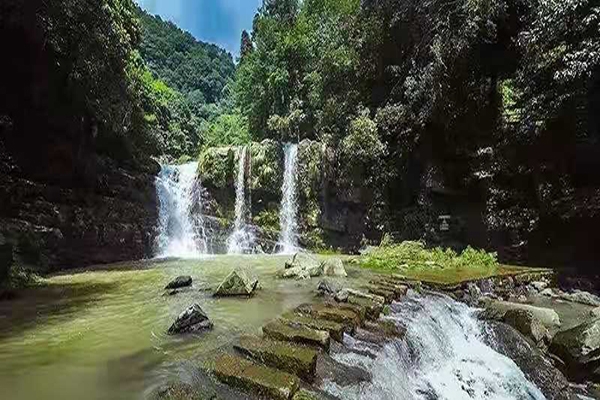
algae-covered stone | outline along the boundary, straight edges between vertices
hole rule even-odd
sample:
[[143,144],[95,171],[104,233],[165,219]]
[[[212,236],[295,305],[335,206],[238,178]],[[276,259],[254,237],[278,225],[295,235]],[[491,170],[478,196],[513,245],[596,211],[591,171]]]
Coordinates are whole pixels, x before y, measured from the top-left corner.
[[170,289],[176,289],[191,286],[192,284],[192,277],[190,276],[179,276],[176,278],[168,283],[165,289],[169,290]]
[[366,293],[358,290],[346,288],[347,289],[342,289],[344,290],[349,294],[347,295],[352,295],[356,297],[368,299],[372,300],[383,305],[385,304],[385,298],[382,296],[377,295],[370,293]]
[[151,397],[152,400],[202,400],[205,398],[202,392],[189,384],[185,383],[172,383],[160,387],[155,391]]
[[330,258],[326,259],[323,265],[323,271],[325,275],[329,276],[346,277],[347,275],[346,271],[343,264],[342,260],[338,258]]
[[382,335],[388,338],[400,338],[404,336],[406,332],[405,328],[399,326],[393,320],[389,319],[381,319],[377,321],[368,321],[363,325],[363,329],[367,330],[376,334]]
[[304,325],[298,324],[293,326],[278,320],[269,323],[262,328],[264,335],[269,338],[276,340],[308,345],[312,346],[319,347],[328,352],[330,345],[330,337],[329,332],[310,328]]
[[216,359],[214,366],[214,374],[220,381],[243,391],[252,392],[271,399],[282,400],[290,400],[298,390],[300,382],[299,378],[294,375],[256,364],[243,358],[227,354],[225,354]]
[[289,312],[282,315],[280,319],[285,323],[292,326],[302,325],[310,328],[329,332],[331,338],[339,342],[343,342],[343,336],[345,332],[351,333],[353,329],[340,323],[328,320],[320,319],[292,312]]
[[384,298],[386,303],[390,303],[394,301],[396,298],[396,294],[391,290],[389,290],[383,287],[372,285],[368,287],[368,291],[372,294],[380,296]]
[[328,280],[322,280],[318,283],[317,287],[317,291],[321,296],[335,297],[336,295],[339,291],[340,290],[339,286],[332,282]]
[[382,304],[378,302],[371,299],[360,297],[353,295],[349,295],[347,299],[347,303],[363,307],[366,311],[366,319],[374,320],[378,319],[381,312],[383,308]]
[[294,396],[292,400],[320,400],[320,398],[316,393],[301,389]]
[[323,263],[315,257],[306,253],[295,253],[285,264],[285,270],[280,274],[284,278],[295,278],[306,279],[312,277],[317,277],[323,275]]
[[317,358],[318,352],[311,348],[300,345],[295,345],[284,342],[258,338],[255,336],[245,335],[239,338],[239,343],[233,346],[239,351],[248,356],[269,366],[298,376],[308,382],[312,382],[315,377]]
[[245,268],[236,268],[228,275],[217,289],[214,296],[249,296],[253,294],[258,284],[258,280],[250,276],[250,274]]
[[207,316],[198,304],[194,304],[179,315],[177,319],[169,329],[168,333],[172,335],[176,334],[198,332],[212,329],[213,325]]
[[202,182],[205,187],[218,188],[222,189],[225,188],[233,182],[234,172],[234,160],[235,152],[233,147],[211,147],[206,149],[200,154],[199,161],[199,172]]
[[557,333],[554,338],[551,345],[551,351],[560,357],[566,364],[569,375],[575,379],[580,379],[593,378],[590,375],[600,363],[600,318],[586,322],[568,330]]
[[343,309],[339,307],[335,307],[325,304],[305,304],[300,306],[296,309],[298,313],[303,314],[310,315],[316,318],[334,321],[335,322],[341,323],[352,328],[353,329],[361,324],[360,314],[353,310],[347,309]]

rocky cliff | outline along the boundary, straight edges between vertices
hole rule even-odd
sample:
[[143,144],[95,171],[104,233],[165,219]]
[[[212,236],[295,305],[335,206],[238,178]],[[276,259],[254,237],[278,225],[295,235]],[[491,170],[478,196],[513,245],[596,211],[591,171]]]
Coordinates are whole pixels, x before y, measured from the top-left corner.
[[35,268],[38,272],[47,272],[58,269],[144,258],[151,255],[155,226],[158,217],[154,181],[158,165],[133,168],[120,167],[110,159],[91,154],[87,155],[89,169],[84,183],[64,173],[59,180],[49,180],[43,172],[56,166],[57,159],[52,158],[33,169],[24,166],[0,137],[0,245],[10,253],[16,262]]

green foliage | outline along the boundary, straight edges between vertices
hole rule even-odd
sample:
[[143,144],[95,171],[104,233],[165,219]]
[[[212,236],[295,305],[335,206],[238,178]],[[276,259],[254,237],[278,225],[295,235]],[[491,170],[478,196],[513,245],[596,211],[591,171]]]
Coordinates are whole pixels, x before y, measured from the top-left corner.
[[142,28],[142,39],[140,51],[150,70],[168,85],[186,95],[193,92],[201,93],[204,101],[208,103],[218,103],[223,96],[223,90],[234,75],[235,67],[231,55],[224,50],[214,45],[197,41],[190,33],[183,31],[171,22],[163,21],[159,16],[152,16],[138,8],[136,15],[140,20]]
[[249,143],[251,138],[248,131],[247,122],[244,116],[237,110],[233,110],[233,112],[220,115],[216,117],[211,121],[204,124],[203,129],[203,147],[211,147],[229,145],[243,145]]
[[439,248],[427,249],[423,242],[413,242],[407,241],[397,244],[385,239],[376,249],[361,257],[360,264],[365,267],[378,270],[397,271],[410,268],[425,269],[458,269],[462,268],[493,269],[499,266],[495,254],[467,247],[460,255],[452,250]]

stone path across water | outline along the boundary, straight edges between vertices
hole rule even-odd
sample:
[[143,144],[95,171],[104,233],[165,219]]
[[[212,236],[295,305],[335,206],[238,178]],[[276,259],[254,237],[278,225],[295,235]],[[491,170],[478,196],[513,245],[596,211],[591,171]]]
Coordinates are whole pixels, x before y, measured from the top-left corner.
[[[262,327],[263,336],[243,335],[234,343],[232,351],[224,352],[209,364],[209,369],[220,382],[245,393],[280,400],[309,400],[323,398],[312,385],[325,377],[319,375],[327,372],[327,379],[336,379],[335,375],[345,375],[336,378],[355,380],[368,379],[368,372],[352,371],[353,367],[330,366],[337,363],[329,356],[330,349],[335,346],[338,351],[354,351],[342,345],[344,334],[354,335],[364,341],[379,345],[403,334],[394,323],[380,318],[384,306],[405,296],[408,289],[399,278],[387,277],[381,280],[371,282],[365,291],[348,289],[348,295],[342,303],[329,298],[313,303],[301,305],[294,310],[287,312]],[[328,365],[319,369],[318,364]]]

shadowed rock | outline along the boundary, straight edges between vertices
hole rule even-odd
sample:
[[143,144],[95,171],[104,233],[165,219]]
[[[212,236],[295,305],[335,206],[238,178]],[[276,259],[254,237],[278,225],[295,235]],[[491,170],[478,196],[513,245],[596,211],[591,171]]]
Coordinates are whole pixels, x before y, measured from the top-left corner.
[[258,280],[249,276],[251,275],[244,268],[236,268],[227,276],[217,289],[214,296],[218,297],[231,296],[251,296],[256,289],[258,284]]
[[176,289],[191,286],[192,284],[192,277],[190,276],[179,276],[169,283],[165,288],[167,290],[172,289]]
[[199,332],[212,329],[213,325],[207,316],[198,304],[194,304],[179,315],[177,319],[169,329],[168,334],[172,335],[177,334]]
[[554,338],[551,345],[551,351],[557,355],[566,363],[566,373],[574,379],[590,379],[596,382],[600,382],[600,318],[583,323],[571,329],[557,333]]
[[531,340],[539,347],[545,350],[551,338],[547,328],[543,325],[539,319],[534,316],[532,312],[528,310],[512,309],[513,310],[508,310],[504,316],[503,321],[516,329],[521,333]]

